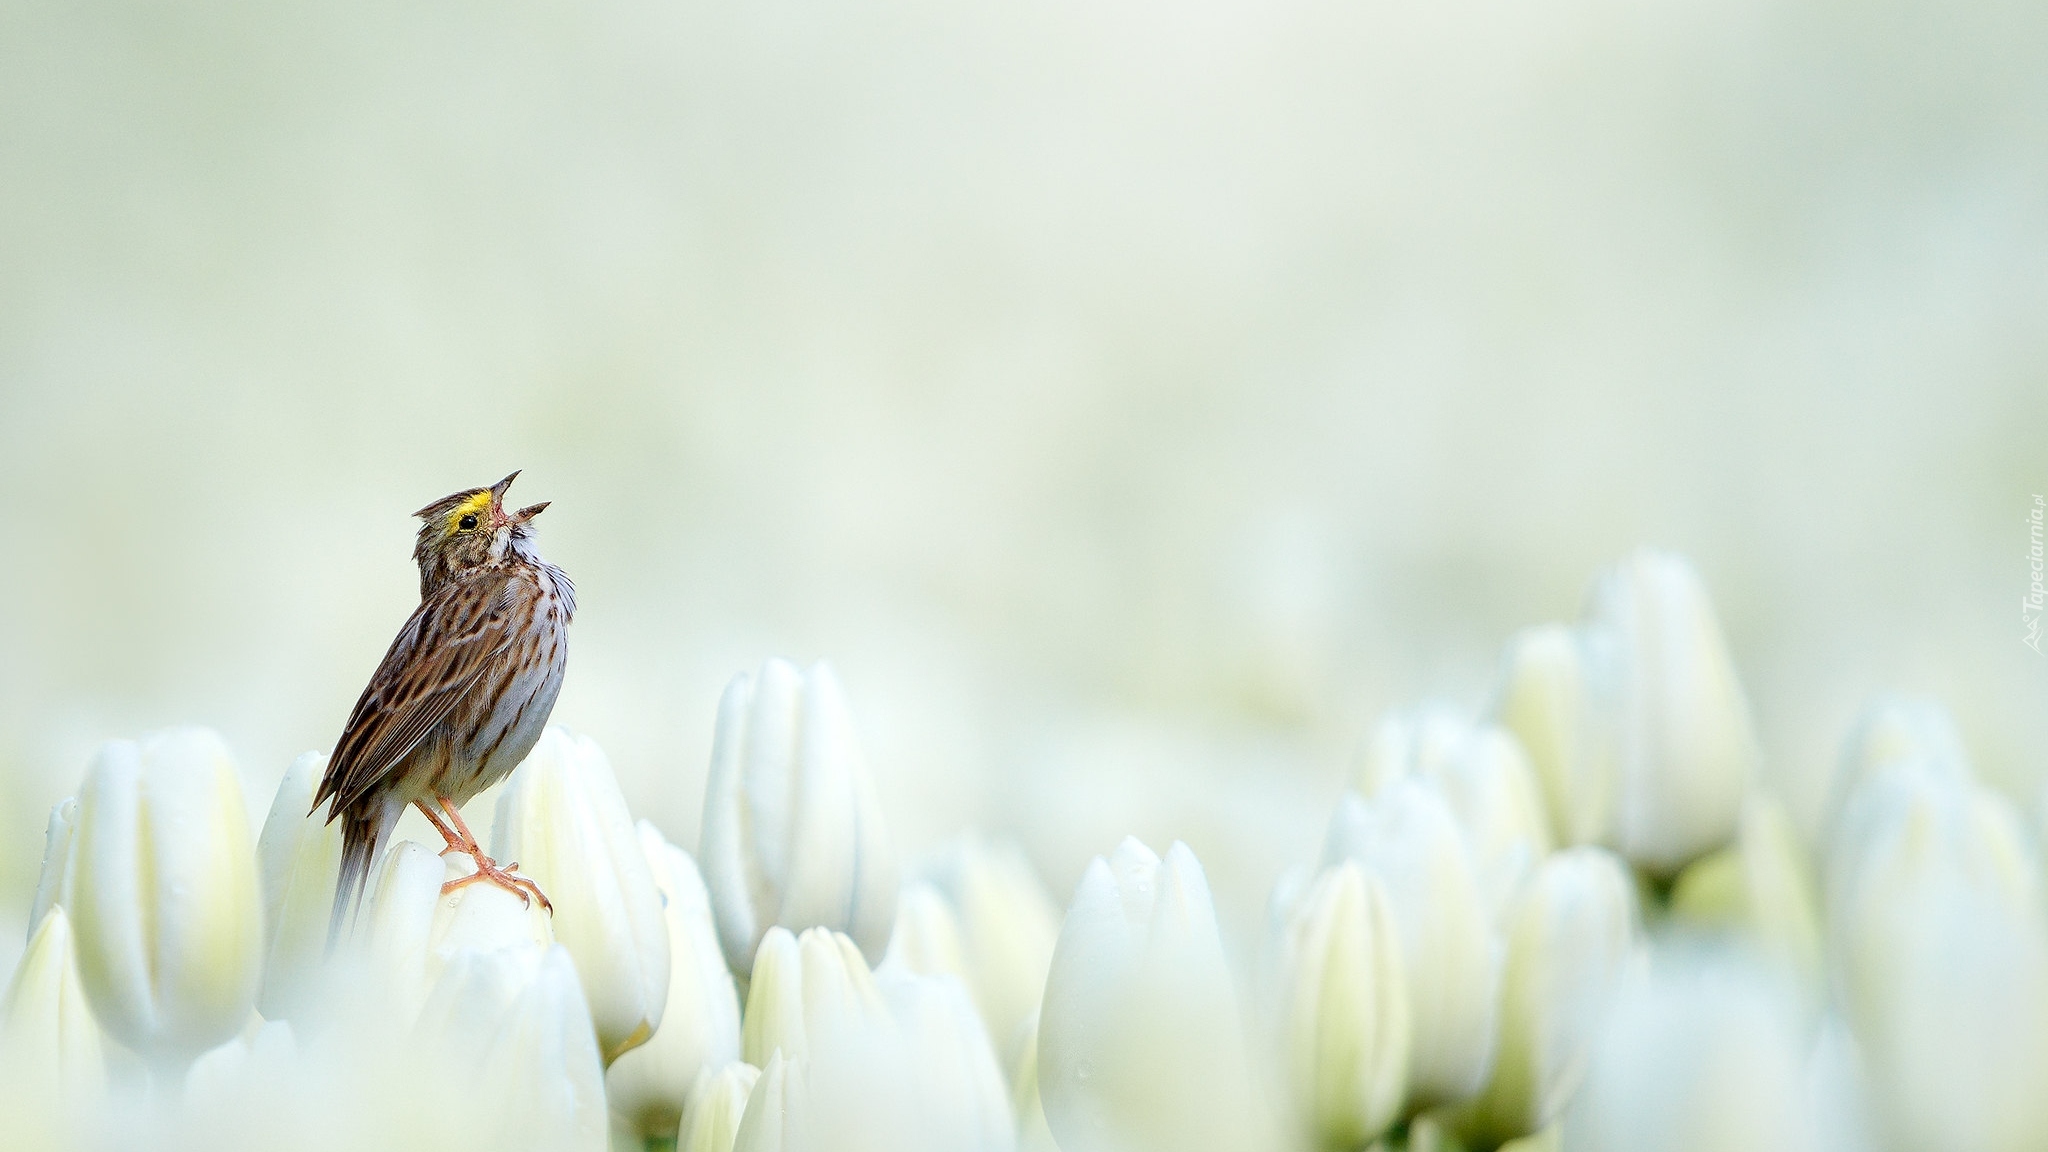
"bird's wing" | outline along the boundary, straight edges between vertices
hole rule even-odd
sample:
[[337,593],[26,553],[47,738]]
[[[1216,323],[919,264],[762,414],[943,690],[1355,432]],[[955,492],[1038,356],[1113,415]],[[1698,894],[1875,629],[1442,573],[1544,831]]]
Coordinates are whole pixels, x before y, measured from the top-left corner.
[[421,604],[398,635],[357,704],[331,758],[313,807],[329,796],[338,797],[329,817],[354,803],[394,772],[428,735],[474,691],[494,662],[511,647],[505,579],[481,576],[449,582]]

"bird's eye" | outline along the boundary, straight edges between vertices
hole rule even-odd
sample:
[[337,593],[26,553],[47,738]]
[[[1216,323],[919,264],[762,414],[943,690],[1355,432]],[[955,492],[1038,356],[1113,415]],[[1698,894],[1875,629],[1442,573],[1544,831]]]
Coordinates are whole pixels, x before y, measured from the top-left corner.
[[472,530],[476,528],[478,524],[478,518],[473,514],[466,514],[460,518],[458,525],[461,530]]

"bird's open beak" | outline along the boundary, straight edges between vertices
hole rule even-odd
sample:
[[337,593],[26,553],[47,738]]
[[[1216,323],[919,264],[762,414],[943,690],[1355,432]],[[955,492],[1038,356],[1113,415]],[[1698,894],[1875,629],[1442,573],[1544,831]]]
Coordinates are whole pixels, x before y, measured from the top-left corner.
[[531,520],[552,503],[544,501],[521,509],[511,517],[511,522],[515,524],[521,524]]
[[502,526],[512,522],[504,511],[504,495],[521,470],[516,470],[489,489],[492,498],[491,519],[493,526]]

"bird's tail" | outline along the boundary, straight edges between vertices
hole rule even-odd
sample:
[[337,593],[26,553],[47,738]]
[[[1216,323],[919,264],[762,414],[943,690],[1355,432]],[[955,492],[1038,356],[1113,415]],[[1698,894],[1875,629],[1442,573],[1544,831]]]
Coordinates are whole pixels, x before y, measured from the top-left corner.
[[382,828],[376,814],[344,810],[340,815],[343,828],[343,847],[330,922],[328,949],[330,953],[335,949],[346,927],[353,921],[360,905]]

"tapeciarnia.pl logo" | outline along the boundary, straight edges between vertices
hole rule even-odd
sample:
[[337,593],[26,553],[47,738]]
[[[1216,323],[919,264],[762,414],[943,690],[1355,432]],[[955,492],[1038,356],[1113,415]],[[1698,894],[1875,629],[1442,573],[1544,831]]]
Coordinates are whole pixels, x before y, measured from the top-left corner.
[[2023,643],[2040,655],[2041,626],[2044,603],[2048,603],[2048,589],[2044,589],[2044,506],[2044,496],[2035,494],[2029,517],[2031,546],[2029,552],[2032,579],[2029,593],[2023,599]]

